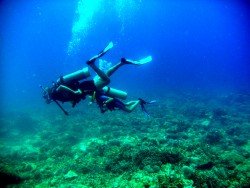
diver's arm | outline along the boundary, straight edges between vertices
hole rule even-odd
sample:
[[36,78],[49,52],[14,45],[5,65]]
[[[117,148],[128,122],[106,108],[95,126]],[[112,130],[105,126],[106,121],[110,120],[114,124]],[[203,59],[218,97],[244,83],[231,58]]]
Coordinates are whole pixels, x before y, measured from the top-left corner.
[[76,95],[81,94],[82,94],[82,91],[79,89],[75,91],[66,86],[62,85],[61,85],[55,90],[60,91],[67,91],[72,93],[73,94],[78,94]]
[[104,105],[105,105],[113,101],[114,99],[115,98],[108,97],[108,98],[105,102],[104,100]]

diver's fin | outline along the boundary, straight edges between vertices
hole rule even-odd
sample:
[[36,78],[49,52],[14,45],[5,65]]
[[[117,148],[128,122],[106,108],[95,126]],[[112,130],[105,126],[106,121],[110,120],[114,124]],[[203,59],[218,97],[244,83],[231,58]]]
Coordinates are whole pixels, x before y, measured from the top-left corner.
[[139,64],[144,64],[148,63],[152,61],[152,56],[148,56],[138,61]]
[[126,64],[127,64],[142,65],[148,63],[152,61],[152,56],[148,56],[144,58],[139,60],[131,60],[122,58],[123,62]]
[[111,49],[113,48],[113,42],[111,41],[100,53],[94,56],[86,62],[88,63],[86,64],[90,64],[95,62],[95,60],[101,57],[107,53],[105,52],[107,52]]
[[102,51],[100,54],[102,55],[100,57],[106,53],[108,51],[113,48],[113,42],[111,41]]
[[153,101],[148,102],[140,98],[137,99],[140,101],[140,105],[143,112],[147,117],[150,117],[150,115],[146,109],[145,106],[147,104],[153,104],[157,102],[156,100],[151,100]]
[[156,100],[152,100],[152,101],[146,103],[149,104],[153,104],[157,102]]
[[144,100],[140,98],[137,99],[141,102],[139,103],[141,107],[141,109],[146,116],[149,117],[150,116],[145,107],[145,103],[146,104],[148,103]]

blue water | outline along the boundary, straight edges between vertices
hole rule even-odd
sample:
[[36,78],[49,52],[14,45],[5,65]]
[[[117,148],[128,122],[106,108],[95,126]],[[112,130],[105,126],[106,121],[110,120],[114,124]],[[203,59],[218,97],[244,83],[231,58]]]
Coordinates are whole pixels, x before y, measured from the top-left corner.
[[[173,187],[250,187],[249,170],[250,143],[249,139],[250,89],[250,25],[249,0],[109,0],[2,0],[0,6],[0,122],[0,188],[13,183],[15,187]],[[111,78],[110,86],[128,92],[128,99],[123,102],[141,98],[147,101],[155,100],[156,103],[145,105],[147,117],[139,104],[131,114],[116,110],[102,113],[96,104],[88,105],[89,100],[82,101],[72,109],[70,103],[61,104],[70,115],[66,117],[54,103],[46,104],[42,97],[40,85],[49,86],[61,76],[86,67],[86,61],[105,47],[111,40],[115,46],[102,58],[103,67],[119,62],[120,58],[140,59],[150,55],[154,61],[140,66],[127,65],[120,68]],[[91,70],[91,79],[95,76],[95,72]]]
[[[234,92],[249,91],[249,78],[250,40],[249,3],[245,1],[204,1],[144,0],[140,1],[130,0],[112,0],[108,1],[100,0],[93,1],[59,0],[31,0],[9,1],[5,0],[0,3],[1,51],[1,88],[2,94],[1,101],[3,106],[13,108],[33,104],[42,104],[41,92],[38,84],[49,85],[60,76],[84,67],[86,60],[94,55],[107,45],[109,41],[113,41],[115,46],[103,59],[116,63],[122,57],[133,59],[138,59],[152,54],[153,61],[146,65],[139,67],[128,66],[121,69],[113,76],[111,85],[129,92],[132,96],[137,94],[162,96],[166,93],[174,90],[198,92]],[[79,19],[80,14],[83,21],[78,24],[78,35],[74,34],[73,28]],[[79,2],[83,2],[82,9],[79,9]]]

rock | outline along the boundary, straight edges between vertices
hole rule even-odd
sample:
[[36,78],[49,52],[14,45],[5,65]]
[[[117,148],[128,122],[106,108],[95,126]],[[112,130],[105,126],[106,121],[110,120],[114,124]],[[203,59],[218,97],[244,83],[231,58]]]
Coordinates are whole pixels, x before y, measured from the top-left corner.
[[187,179],[191,178],[195,171],[195,169],[191,167],[187,166],[183,166],[182,169],[184,175]]
[[202,124],[200,125],[205,126],[209,126],[211,122],[211,120],[207,119],[206,119],[200,123]]
[[148,165],[144,167],[144,170],[149,173],[154,173],[154,172],[153,168],[149,165]]
[[70,170],[67,174],[64,175],[64,178],[67,179],[73,179],[77,177],[78,176],[74,171]]

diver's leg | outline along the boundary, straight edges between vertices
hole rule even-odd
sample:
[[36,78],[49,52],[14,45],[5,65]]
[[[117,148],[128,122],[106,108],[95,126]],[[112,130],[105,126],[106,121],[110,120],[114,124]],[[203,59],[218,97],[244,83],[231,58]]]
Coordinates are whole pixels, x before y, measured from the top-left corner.
[[105,80],[100,77],[98,75],[94,77],[93,82],[94,80],[94,84],[96,88],[96,89],[101,91],[102,89],[110,83],[110,80]]
[[118,63],[107,70],[106,75],[109,77],[117,70],[123,65],[125,65],[121,62]]
[[94,83],[97,89],[100,90],[105,86],[107,86],[110,82],[110,80],[108,76],[100,69],[95,65],[95,60],[89,60],[87,63],[96,73],[99,76],[95,76],[93,80],[94,80]]
[[[103,56],[105,54],[113,47],[113,43],[111,41],[101,52],[93,57],[87,61],[87,63],[97,74],[100,78],[101,82],[104,82],[107,86],[110,82],[110,80],[108,76],[101,70],[95,65],[95,61],[99,58]],[[100,86],[98,86],[99,84],[97,83],[98,88]]]
[[147,102],[144,100],[140,98],[138,100],[134,101],[132,101],[125,103],[125,108],[127,109],[123,109],[124,111],[131,112],[140,104],[141,106],[142,111],[148,116],[150,116],[147,111],[144,105],[147,104],[152,104],[156,102],[157,101],[153,101]]
[[109,69],[106,73],[107,76],[109,77],[117,70],[122,66],[126,64],[130,64],[137,65],[137,64],[132,63],[126,59],[125,58],[121,58],[120,62],[119,62],[115,65],[110,68]]
[[122,66],[126,64],[139,65],[141,64],[134,63],[137,61],[128,60],[124,58],[121,58],[121,61],[119,62],[115,65],[108,69],[108,72],[107,70],[106,74],[95,65],[95,63],[94,63],[97,58],[95,59],[96,58],[92,59],[94,58],[90,59],[87,63],[103,80],[107,80],[110,79],[106,77],[109,77],[115,72]]
[[128,64],[125,58],[121,58],[121,61],[119,62],[115,65],[108,69],[108,72],[107,70],[106,74],[95,65],[95,60],[92,59],[87,62],[88,65],[96,72],[99,77],[95,77],[94,80],[96,87],[99,89],[103,88],[103,87],[108,85],[110,83],[110,79],[109,77],[122,66],[126,64]]
[[96,66],[94,62],[89,63],[88,61],[88,64],[96,73],[102,80],[109,83],[110,81],[109,77],[100,69]]
[[119,62],[115,65],[108,69],[108,71],[106,73],[107,76],[109,77],[122,66],[126,64],[128,64],[125,58],[121,58],[120,62]]
[[139,103],[140,105],[140,100],[135,100],[137,101],[132,101],[125,103],[125,108],[123,110],[130,113],[131,112],[138,106]]
[[102,87],[107,86],[110,82],[110,78],[109,78],[117,69],[123,65],[125,64],[122,62],[120,62],[110,68],[109,69],[106,73],[106,74],[99,68],[95,65],[95,61],[91,60],[92,61],[88,61],[87,64],[97,73],[98,77],[95,77],[94,80],[96,87],[101,89]]
[[115,65],[109,69],[106,73],[107,76],[109,77],[118,69],[122,66],[126,64],[136,65],[140,65],[144,64],[139,61],[137,61],[129,60],[125,58],[121,58],[120,62]]

